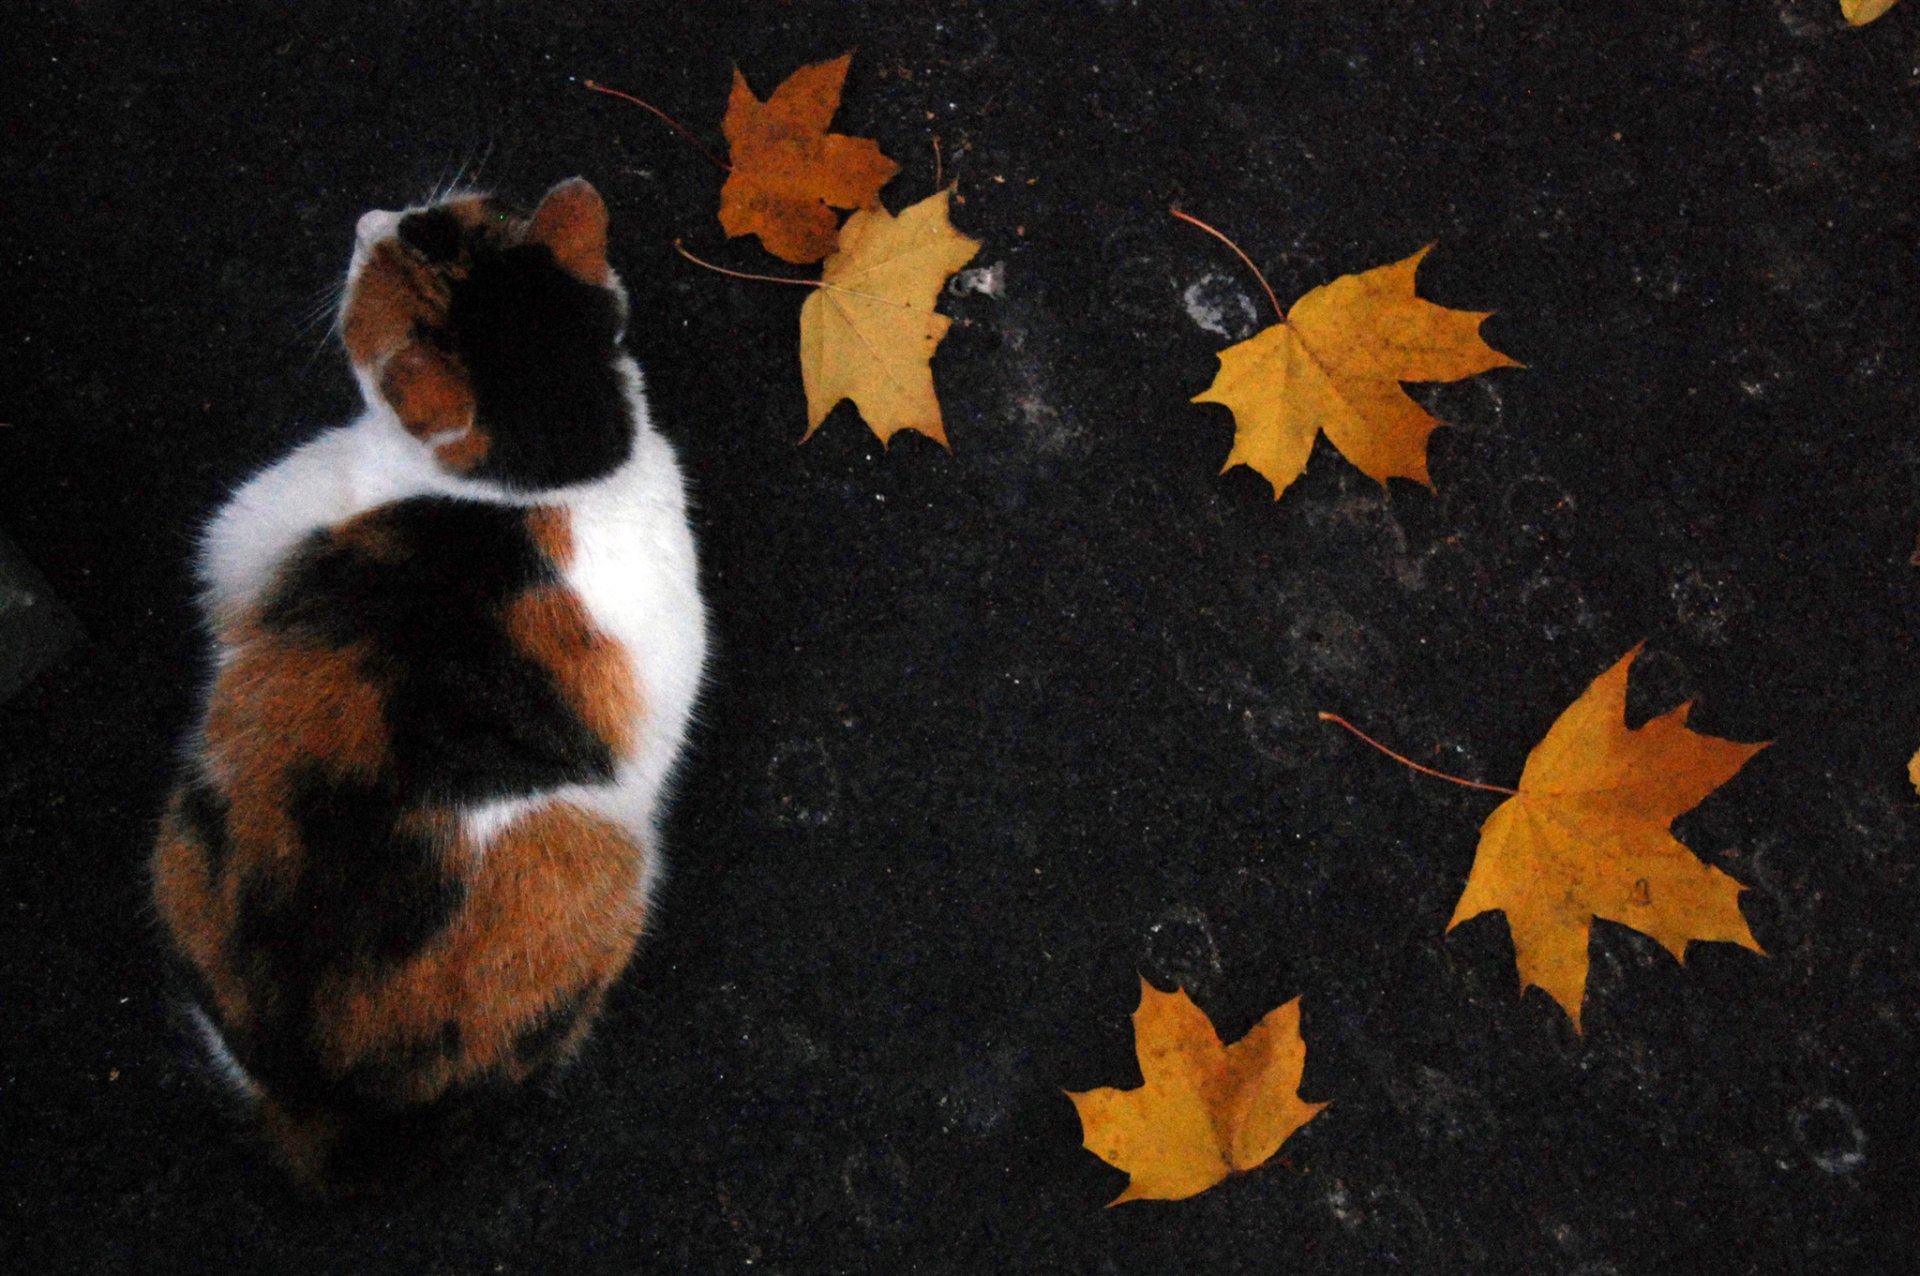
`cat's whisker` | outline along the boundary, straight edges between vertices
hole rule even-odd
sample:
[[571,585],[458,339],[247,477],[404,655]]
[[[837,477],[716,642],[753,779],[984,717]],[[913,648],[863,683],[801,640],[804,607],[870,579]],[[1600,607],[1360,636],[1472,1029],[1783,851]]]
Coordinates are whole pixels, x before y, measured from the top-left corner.
[[297,318],[298,329],[303,333],[317,322],[330,317],[337,319],[340,304],[344,291],[344,285],[335,285],[318,296],[301,311]]
[[464,156],[453,187],[449,191],[449,196],[470,191],[471,187],[469,175],[473,168],[475,155],[480,145],[476,142],[470,142]]
[[309,308],[332,301],[338,297],[344,289],[344,283],[334,283],[317,291],[309,304]]
[[490,133],[485,144],[476,142],[469,146],[451,180],[435,191],[431,201],[435,204],[478,194],[480,177],[491,158],[494,150],[494,138]]
[[331,328],[317,341],[313,343],[307,355],[300,365],[300,371],[303,376],[311,372],[321,354],[331,346],[334,330]]
[[493,156],[495,147],[495,134],[489,132],[484,149],[470,179],[473,185],[478,186],[481,182],[488,164]]
[[318,300],[296,318],[295,335],[300,338],[308,336],[317,327],[323,324],[330,330],[338,326],[340,314],[340,294]]
[[297,334],[291,344],[307,347],[302,363],[302,370],[310,369],[322,353],[331,348],[337,332],[336,326],[330,324],[323,330],[308,329]]
[[450,151],[438,170],[438,175],[430,190],[428,197],[424,202],[424,206],[430,207],[443,202],[447,193],[458,179],[459,169],[454,163],[454,156]]
[[447,178],[434,193],[433,203],[437,204],[445,201],[451,197],[454,191],[458,189],[465,167],[465,160],[463,158],[454,164]]
[[344,278],[320,288],[314,295],[315,304],[329,304],[339,298],[348,286]]
[[335,338],[340,335],[343,310],[341,303],[346,286],[343,281],[329,288],[309,307],[296,326],[295,341],[305,343],[313,337],[311,347],[301,365],[303,373],[311,370],[321,354],[331,348]]

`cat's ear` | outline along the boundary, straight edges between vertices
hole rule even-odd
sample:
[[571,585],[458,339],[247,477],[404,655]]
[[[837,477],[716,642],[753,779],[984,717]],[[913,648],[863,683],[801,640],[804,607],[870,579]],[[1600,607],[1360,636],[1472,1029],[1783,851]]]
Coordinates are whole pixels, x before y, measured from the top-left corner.
[[600,286],[608,281],[606,250],[609,217],[606,205],[596,189],[586,179],[576,177],[559,183],[547,193],[533,215],[528,238],[548,246],[561,268],[582,281]]

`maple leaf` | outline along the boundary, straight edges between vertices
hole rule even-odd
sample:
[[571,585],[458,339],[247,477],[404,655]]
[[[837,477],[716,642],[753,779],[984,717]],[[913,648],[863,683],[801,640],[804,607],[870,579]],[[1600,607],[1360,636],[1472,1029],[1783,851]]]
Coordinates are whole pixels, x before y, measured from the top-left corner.
[[839,105],[841,89],[851,58],[851,54],[798,69],[763,102],[757,99],[737,67],[723,127],[730,149],[731,171],[722,189],[719,218],[729,238],[756,233],[769,253],[795,264],[816,262],[835,249],[838,217],[834,209],[859,209],[875,203],[879,190],[898,172],[898,165],[881,153],[874,140],[825,132]]
[[1431,486],[1426,465],[1427,436],[1442,424],[1405,395],[1401,382],[1455,381],[1493,368],[1522,365],[1480,340],[1478,327],[1492,313],[1450,310],[1414,296],[1414,275],[1430,245],[1399,263],[1340,277],[1305,294],[1287,311],[1282,321],[1219,353],[1220,370],[1211,386],[1192,401],[1221,403],[1233,411],[1236,439],[1222,471],[1245,463],[1269,480],[1276,499],[1303,471],[1317,434],[1322,432],[1355,465],[1378,482],[1402,476]]
[[1206,1015],[1180,990],[1165,994],[1142,979],[1140,1005],[1133,1015],[1137,1055],[1144,1084],[1133,1090],[1104,1088],[1068,1093],[1082,1121],[1085,1148],[1131,1175],[1129,1185],[1110,1205],[1138,1199],[1180,1199],[1200,1193],[1233,1174],[1257,1167],[1328,1104],[1302,1102],[1296,1093],[1304,1067],[1305,1047],[1299,1034],[1300,998],[1276,1008],[1233,1046],[1224,1046]]
[[878,205],[855,213],[840,230],[840,248],[823,264],[821,284],[802,306],[800,352],[810,422],[802,441],[810,437],[841,399],[851,398],[872,430],[884,442],[901,429],[913,429],[947,445],[941,410],[933,386],[929,361],[952,321],[932,308],[942,283],[978,252],[980,243],[954,230],[948,216],[949,190],[941,190],[894,216]]
[[1527,758],[1518,790],[1486,819],[1467,884],[1447,929],[1490,909],[1506,912],[1522,988],[1539,986],[1561,1005],[1579,1031],[1589,962],[1591,920],[1600,917],[1648,934],[1682,962],[1690,940],[1731,942],[1761,953],[1737,905],[1742,884],[1699,858],[1669,832],[1669,825],[1729,779],[1766,744],[1742,744],[1696,733],[1686,726],[1690,702],[1630,730],[1624,720],[1628,670],[1641,648],[1637,646],[1600,677],[1562,714]]
[[1882,16],[1896,4],[1899,0],[1840,0],[1840,5],[1844,18],[1852,25],[1863,26]]

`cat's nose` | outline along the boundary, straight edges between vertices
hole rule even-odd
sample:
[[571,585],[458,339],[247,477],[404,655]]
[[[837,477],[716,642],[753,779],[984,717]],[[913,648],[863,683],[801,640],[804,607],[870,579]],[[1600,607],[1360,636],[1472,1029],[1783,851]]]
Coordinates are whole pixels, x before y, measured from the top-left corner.
[[400,214],[391,211],[376,210],[365,213],[358,221],[356,227],[357,240],[363,244],[372,243],[392,234],[399,220]]

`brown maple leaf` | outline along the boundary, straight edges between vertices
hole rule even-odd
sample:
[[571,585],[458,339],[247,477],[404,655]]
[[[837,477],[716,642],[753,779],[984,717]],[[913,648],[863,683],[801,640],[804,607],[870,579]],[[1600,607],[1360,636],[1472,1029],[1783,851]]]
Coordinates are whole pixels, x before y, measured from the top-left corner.
[[737,67],[723,128],[730,149],[731,171],[721,192],[720,220],[729,238],[756,233],[769,252],[796,265],[818,261],[833,251],[838,237],[838,209],[859,209],[874,203],[880,190],[898,171],[898,165],[882,154],[874,140],[825,132],[839,105],[841,89],[852,53],[798,69],[763,102],[755,96]]
[[[1406,395],[1401,383],[1450,381],[1519,363],[1486,344],[1477,333],[1490,313],[1450,310],[1415,296],[1414,276],[1430,246],[1397,263],[1341,277],[1300,297],[1276,324],[1219,353],[1220,369],[1212,385],[1192,401],[1220,403],[1232,411],[1236,427],[1234,444],[1222,470],[1246,464],[1271,482],[1276,500],[1303,471],[1316,437],[1322,432],[1350,461],[1380,484],[1399,476],[1431,486],[1426,464],[1427,436],[1442,424]],[[1213,228],[1177,210],[1174,214],[1219,237],[1251,264],[1239,248]]]
[[1564,1008],[1578,1031],[1588,971],[1591,922],[1600,917],[1648,934],[1681,961],[1691,940],[1732,942],[1760,953],[1738,906],[1741,883],[1699,858],[1668,831],[1671,823],[1732,777],[1764,744],[1742,744],[1696,733],[1685,726],[1691,704],[1683,704],[1633,730],[1624,721],[1628,670],[1641,647],[1637,646],[1598,679],[1563,713],[1527,759],[1518,790],[1485,821],[1470,876],[1447,929],[1490,909],[1506,913],[1522,987],[1540,986]]
[[1328,1104],[1302,1102],[1296,1093],[1304,1069],[1305,1047],[1299,1033],[1299,997],[1272,1011],[1238,1042],[1225,1047],[1205,1014],[1180,990],[1164,994],[1142,979],[1140,1004],[1133,1016],[1137,1053],[1144,1085],[1128,1091],[1108,1087],[1068,1093],[1082,1121],[1086,1148],[1131,1175],[1129,1185],[1110,1205],[1138,1199],[1181,1199],[1202,1192],[1229,1176],[1262,1165],[1295,1132]]

